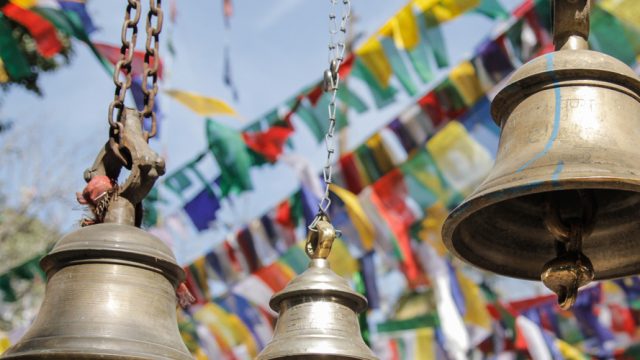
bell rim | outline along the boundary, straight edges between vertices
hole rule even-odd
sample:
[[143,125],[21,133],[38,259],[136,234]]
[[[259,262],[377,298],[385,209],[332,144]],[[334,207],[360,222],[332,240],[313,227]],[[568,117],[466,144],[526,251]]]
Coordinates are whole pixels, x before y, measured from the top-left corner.
[[367,309],[368,305],[368,301],[363,295],[356,292],[350,287],[346,280],[338,275],[331,268],[328,259],[314,259],[310,261],[308,268],[289,282],[286,287],[272,296],[269,302],[269,307],[278,313],[283,302],[291,298],[302,297],[306,295],[318,295],[324,297],[336,297],[350,302],[353,306],[348,306],[358,313],[361,313]]
[[[49,278],[64,267],[82,263],[110,263],[127,264],[133,266],[142,266],[161,273],[176,287],[185,280],[186,276],[183,269],[179,266],[171,250],[157,237],[139,228],[128,225],[109,223],[103,223],[80,228],[63,236],[54,246],[52,250],[40,260],[40,266]],[[118,231],[126,231],[144,241],[123,241],[112,234]],[[107,239],[101,239],[101,231]]]
[[332,297],[338,298],[346,301],[351,304],[344,304],[359,314],[368,309],[368,303],[365,297],[358,293],[354,292],[347,292],[337,289],[326,289],[314,288],[289,291],[286,288],[281,291],[273,295],[269,302],[269,305],[274,311],[279,312],[281,308],[282,303],[288,300],[309,295],[314,295],[327,298]]
[[[443,225],[441,235],[446,248],[453,255],[468,264],[486,271],[501,275],[523,280],[541,281],[539,276],[534,277],[511,273],[507,274],[496,271],[480,262],[476,262],[461,254],[454,244],[453,236],[455,231],[462,222],[481,209],[504,201],[516,199],[524,196],[559,190],[583,190],[587,189],[602,190],[619,190],[636,192],[640,194],[640,182],[628,181],[623,181],[619,178],[607,177],[596,177],[592,178],[580,178],[538,181],[533,184],[523,184],[501,189],[497,186],[485,188],[480,185],[477,190],[449,213]],[[605,276],[595,275],[594,281],[617,279],[629,275]],[[625,273],[624,268],[621,269],[620,273]]]

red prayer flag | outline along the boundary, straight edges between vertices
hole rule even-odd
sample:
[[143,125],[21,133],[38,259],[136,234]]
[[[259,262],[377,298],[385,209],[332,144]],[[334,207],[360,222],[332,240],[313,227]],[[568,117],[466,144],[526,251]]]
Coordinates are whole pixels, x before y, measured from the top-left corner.
[[339,160],[340,168],[348,190],[355,194],[359,194],[365,186],[361,180],[358,171],[353,152],[343,155]]
[[418,285],[424,280],[419,267],[414,257],[411,245],[411,238],[409,234],[409,228],[416,219],[413,213],[407,205],[405,200],[408,196],[408,191],[404,182],[403,175],[399,169],[395,169],[381,178],[373,184],[373,190],[371,199],[378,209],[381,215],[386,221],[393,232],[397,240],[397,244],[402,254],[402,264],[406,275],[411,285]]
[[281,203],[277,206],[274,220],[280,225],[286,228],[294,228],[295,226],[292,220],[291,209],[290,201],[286,200]]
[[255,272],[254,274],[259,278],[270,288],[275,292],[281,291],[289,282],[291,279],[282,269],[278,263],[274,263],[270,265],[262,268]]
[[[121,59],[120,47],[115,46],[106,44],[98,43],[94,43],[95,47],[101,55],[114,65]],[[139,75],[143,75],[144,67],[144,60],[145,52],[141,51],[135,51],[132,63],[132,75],[136,76]],[[158,73],[158,77],[161,78],[163,77],[163,61],[159,59]],[[150,65],[153,66],[153,62],[156,60],[152,56]]]
[[224,0],[223,9],[224,15],[226,18],[230,18],[233,14],[233,8],[231,0]]
[[63,47],[57,36],[57,31],[55,27],[44,18],[34,12],[16,5],[8,1],[0,10],[5,16],[26,28],[29,33],[35,40],[38,52],[45,58],[51,58],[62,50]]
[[307,97],[312,105],[315,107],[323,93],[323,89],[321,83],[314,88],[310,91],[308,92]]
[[274,126],[263,132],[250,133],[244,132],[242,135],[247,147],[262,155],[271,163],[275,162],[282,153],[287,140],[293,131],[293,129],[279,126]]

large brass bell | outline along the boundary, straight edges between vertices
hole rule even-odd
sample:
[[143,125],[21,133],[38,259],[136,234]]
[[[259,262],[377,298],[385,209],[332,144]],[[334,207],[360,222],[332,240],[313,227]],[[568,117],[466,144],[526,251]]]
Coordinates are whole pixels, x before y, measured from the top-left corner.
[[494,167],[482,184],[457,208],[450,214],[444,225],[443,238],[450,251],[476,266],[503,275],[526,279],[542,279],[547,286],[561,295],[565,307],[570,306],[577,289],[592,279],[596,280],[622,277],[640,272],[640,146],[640,81],[634,72],[623,63],[607,55],[587,49],[589,4],[587,0],[555,0],[554,5],[554,40],[557,51],[534,59],[517,70],[492,102],[492,116],[501,129],[499,147]]
[[184,278],[184,272],[176,263],[171,251],[157,238],[135,227],[121,224],[98,224],[82,228],[63,237],[48,255],[42,259],[41,266],[47,275],[48,281],[44,300],[37,317],[22,339],[4,354],[3,359],[190,359],[191,355],[183,343],[177,326],[175,289]]
[[308,269],[289,283],[286,288],[272,297],[270,301],[270,307],[279,313],[273,339],[258,356],[257,360],[288,359],[351,359],[374,360],[375,356],[362,339],[357,314],[367,309],[367,299],[352,290],[346,280],[335,274],[330,268],[327,257],[336,233],[326,217],[322,217],[315,225],[309,236],[307,243],[307,252],[312,258]]
[[[40,263],[48,278],[44,300],[35,321],[19,342],[5,352],[2,359],[193,359],[182,341],[177,324],[177,309],[176,289],[185,277],[184,271],[177,264],[172,252],[162,241],[133,225],[140,223],[142,210],[140,203],[158,177],[164,173],[164,162],[148,145],[142,130],[142,119],[139,112],[125,108],[121,130],[122,147],[130,159],[130,175],[124,183],[92,199],[99,199],[100,203],[95,206],[98,222],[105,222],[84,227],[63,237]],[[113,148],[107,143],[97,157],[92,167],[84,173],[89,188],[101,178],[117,179],[122,166],[115,158]]]

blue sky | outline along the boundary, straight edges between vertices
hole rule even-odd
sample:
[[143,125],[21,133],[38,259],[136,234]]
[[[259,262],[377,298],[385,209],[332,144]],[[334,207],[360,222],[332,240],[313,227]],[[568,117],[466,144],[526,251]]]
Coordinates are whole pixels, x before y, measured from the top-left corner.
[[[250,121],[272,109],[308,85],[318,80],[327,64],[328,23],[329,1],[309,0],[245,1],[235,0],[230,36],[226,38],[223,24],[221,0],[176,0],[178,11],[177,23],[173,25],[166,19],[162,37],[161,53],[165,63],[165,77],[160,89],[172,88],[193,91],[225,100],[239,112],[245,121]],[[82,208],[76,204],[74,191],[80,191],[84,185],[81,172],[90,164],[107,137],[107,107],[113,96],[114,86],[110,78],[83,44],[76,42],[71,64],[53,73],[42,75],[39,82],[45,96],[39,97],[16,87],[4,95],[0,116],[14,120],[14,127],[9,136],[21,146],[32,146],[33,157],[44,163],[65,155],[44,174],[30,174],[28,165],[14,164],[20,174],[0,172],[0,181],[14,203],[19,199],[22,188],[44,186],[46,179],[55,179],[56,185],[69,190],[68,196],[58,202],[55,213],[66,231],[75,226],[82,215]],[[159,100],[164,116],[161,138],[152,145],[166,158],[169,172],[179,167],[205,148],[204,120],[161,93]],[[237,227],[272,207],[297,187],[298,181],[293,173],[285,164],[255,170],[253,175],[256,191],[236,198],[234,207],[225,206],[219,215],[223,221]],[[445,26],[444,30],[452,65],[469,55],[473,49],[488,33],[494,24],[479,15],[467,15]],[[100,30],[93,35],[93,40],[117,45],[124,11],[122,1],[95,1],[89,1],[88,9]],[[352,117],[348,135],[350,148],[354,146],[411,104],[413,99],[402,93],[396,103],[383,109]],[[353,6],[357,19],[356,29],[370,35],[405,4],[407,0],[353,0]],[[212,230],[199,234],[190,231],[174,249],[180,261],[187,261],[218,243],[225,235],[223,231]],[[311,134],[301,124],[294,139],[295,149],[320,169],[324,155],[322,146],[311,146]],[[232,74],[241,98],[234,103],[230,92],[222,83],[222,51],[225,40],[231,44]],[[180,202],[169,194],[170,203],[164,210],[170,214],[179,208]],[[236,127],[247,125],[235,119],[219,118],[219,122]],[[176,57],[169,56],[166,45],[170,36],[176,49]],[[218,171],[212,161],[205,170],[212,178]],[[503,1],[507,8],[513,8],[518,0]],[[139,48],[144,45],[144,32],[140,31]],[[4,136],[0,142],[10,141]],[[164,0],[167,9],[170,1]]]

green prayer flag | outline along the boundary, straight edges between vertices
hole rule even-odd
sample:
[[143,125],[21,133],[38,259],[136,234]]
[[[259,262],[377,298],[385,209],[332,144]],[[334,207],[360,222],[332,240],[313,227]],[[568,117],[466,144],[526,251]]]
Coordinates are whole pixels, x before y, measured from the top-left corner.
[[425,43],[421,42],[413,49],[407,52],[409,58],[412,64],[414,69],[423,83],[428,83],[433,80],[434,76],[429,60],[429,49]]
[[284,124],[278,114],[278,110],[277,109],[273,109],[273,110],[266,114],[264,118],[269,127],[274,126],[281,126]]
[[452,82],[448,76],[447,78],[438,85],[434,90],[439,101],[443,109],[446,109],[449,114],[453,116],[457,116],[457,115],[465,112],[468,108],[460,92]]
[[342,82],[339,87],[337,94],[338,99],[350,109],[352,109],[358,113],[362,113],[367,111],[368,107],[362,99],[356,94],[348,88],[346,82]]
[[421,207],[425,209],[440,201],[448,207],[455,206],[463,200],[463,196],[449,185],[433,158],[425,148],[422,148],[409,160],[402,164],[399,168],[405,177],[405,182],[410,195]]
[[509,12],[502,6],[498,0],[482,0],[479,5],[472,10],[478,13],[486,16],[494,20],[501,20],[508,19],[510,16]]
[[13,37],[11,28],[8,21],[5,16],[0,13],[0,58],[4,64],[5,69],[11,80],[21,80],[29,77],[34,76],[26,56],[22,52],[15,38]]
[[159,217],[159,212],[157,207],[157,203],[160,202],[159,192],[157,187],[153,187],[147,196],[143,200],[143,213],[144,213],[142,222],[145,227],[149,228],[157,225]]
[[635,64],[636,59],[635,53],[632,46],[629,46],[629,39],[627,39],[624,28],[620,21],[611,14],[598,7],[592,9],[590,17],[590,44],[594,50],[600,51],[610,55],[620,60],[629,65]]
[[106,71],[112,76],[114,69],[110,62],[104,57],[100,53],[94,45],[86,32],[80,16],[76,13],[72,11],[62,11],[66,17],[68,24],[64,26],[72,30],[72,35],[79,40],[85,43],[96,57]]
[[381,170],[376,163],[376,162],[370,149],[364,144],[362,144],[354,151],[354,155],[359,159],[365,170],[371,182],[374,182],[380,178],[383,174]]
[[512,46],[514,54],[521,62],[525,62],[527,60],[525,55],[523,54],[522,43],[522,32],[524,28],[525,19],[519,19],[506,31],[505,36],[509,41]]
[[15,302],[17,299],[17,295],[11,284],[11,278],[10,274],[7,274],[0,276],[0,291],[2,292],[3,300],[7,302]]
[[360,59],[356,58],[351,74],[356,77],[364,81],[367,85],[373,96],[377,108],[381,108],[394,102],[397,90],[390,85],[385,88],[380,84],[368,68],[364,65]]
[[381,323],[377,325],[378,332],[384,333],[408,330],[414,330],[418,328],[434,328],[440,326],[440,321],[437,313],[431,313],[423,315],[417,316],[413,318],[401,320],[392,320]]
[[220,177],[220,183],[221,197],[225,197],[233,193],[239,193],[253,189],[250,173],[250,169],[252,164],[252,160],[243,138],[239,132],[207,118],[206,127],[206,131],[209,150],[218,162],[221,174]]
[[166,186],[175,193],[182,198],[182,193],[193,184],[185,172],[186,168],[184,168],[179,170],[167,177],[164,181],[164,185]]
[[449,66],[449,60],[447,52],[445,40],[438,22],[434,15],[429,11],[424,12],[422,17],[418,17],[420,25],[424,20],[424,26],[421,25],[421,36],[424,38],[431,48],[436,62],[439,68],[444,68]]
[[306,254],[303,249],[298,246],[291,246],[280,258],[279,260],[290,267],[294,271],[299,274],[305,271],[308,267],[308,258]]
[[[320,127],[322,130],[323,138],[328,128],[328,107],[330,103],[331,94],[327,93],[323,93],[323,95],[319,99],[316,105],[313,109],[315,113],[316,119],[322,119]],[[338,106],[335,113],[336,119],[336,125],[335,130],[339,131],[348,126],[348,120],[345,112],[341,110],[339,106]]]
[[314,112],[304,105],[300,105],[297,110],[296,113],[300,118],[307,126],[316,140],[316,141],[320,142],[323,138],[326,130],[322,128],[320,119],[317,118]]
[[396,47],[395,42],[390,38],[386,37],[381,40],[381,43],[393,70],[393,72],[409,95],[413,96],[417,93],[417,89],[405,64],[400,53]]
[[552,22],[551,11],[552,2],[548,0],[534,0],[534,10],[537,16],[538,21],[541,26],[548,31],[551,31],[552,27]]
[[299,190],[292,195],[289,200],[290,208],[290,214],[292,222],[295,226],[298,226],[304,217],[304,209],[302,200],[303,196],[302,192],[303,191]]

